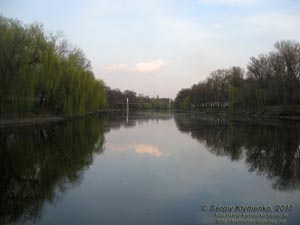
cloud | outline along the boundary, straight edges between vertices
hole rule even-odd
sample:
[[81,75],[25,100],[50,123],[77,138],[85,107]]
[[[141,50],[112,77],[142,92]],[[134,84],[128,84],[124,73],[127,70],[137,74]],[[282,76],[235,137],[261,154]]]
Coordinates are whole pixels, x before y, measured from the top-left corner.
[[105,72],[110,73],[141,73],[156,72],[160,70],[161,70],[162,67],[170,63],[170,60],[153,60],[155,61],[146,62],[142,62],[135,64],[137,65],[119,64],[115,64],[107,66],[104,69]]

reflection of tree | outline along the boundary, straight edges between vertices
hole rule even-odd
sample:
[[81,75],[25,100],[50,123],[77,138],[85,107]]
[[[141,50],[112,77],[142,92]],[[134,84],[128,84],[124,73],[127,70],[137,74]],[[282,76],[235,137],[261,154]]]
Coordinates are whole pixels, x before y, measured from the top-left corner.
[[128,116],[128,118],[126,118],[126,114],[117,112],[115,113],[111,113],[109,116],[109,121],[110,121],[109,125],[108,130],[112,129],[117,130],[122,127],[127,128],[135,127],[138,124],[149,123],[150,121],[154,121],[158,122],[160,120],[169,120],[173,117],[171,113],[165,112],[160,113],[149,111],[150,112],[145,111],[145,112],[132,113],[130,112]]
[[267,127],[261,128],[256,132],[259,134],[252,134],[258,141],[257,146],[248,144],[246,155],[246,161],[249,165],[249,171],[255,171],[260,174],[265,175],[274,181],[273,184],[273,188],[280,190],[295,190],[300,189],[300,145],[300,130],[289,126],[283,127]]
[[205,144],[207,148],[215,154],[219,156],[230,155],[232,160],[239,160],[241,156],[242,152],[242,138],[238,135],[238,131],[232,125],[228,124],[228,121],[221,118],[203,115],[184,115],[182,116],[176,116],[175,119],[178,129],[183,132],[188,132],[194,138]]
[[140,123],[147,123],[153,120],[167,120],[171,118],[170,114],[157,114],[150,113],[134,115],[130,113],[129,122],[126,121],[126,115],[112,114],[107,115],[110,122],[107,127],[106,119],[95,116],[89,116],[85,118],[63,123],[46,126],[30,127],[25,127],[0,130],[0,224],[13,223],[21,220],[25,221],[30,220],[34,221],[40,218],[42,209],[46,201],[52,203],[55,201],[57,194],[65,191],[70,187],[80,183],[84,172],[92,163],[94,154],[103,152],[104,132],[121,127],[129,128],[135,126]]
[[175,116],[176,125],[180,131],[188,133],[194,138],[206,145],[210,152],[219,156],[228,156],[232,160],[239,160],[244,156],[251,172],[255,171],[259,174],[267,177],[273,181],[273,188],[280,190],[295,190],[300,189],[300,131],[299,126],[285,123],[263,125],[261,124],[239,123],[227,121],[221,118],[204,115],[186,115],[184,116]]
[[34,221],[40,217],[41,211],[45,202],[51,202],[55,201],[55,197],[58,192],[63,192],[70,186],[80,183],[83,172],[92,162],[94,152],[102,152],[102,146],[104,142],[104,120],[98,117],[88,117],[86,118],[60,124],[55,124],[44,127],[26,128],[0,131],[0,189],[1,193],[0,198],[0,223],[10,223],[29,219]]

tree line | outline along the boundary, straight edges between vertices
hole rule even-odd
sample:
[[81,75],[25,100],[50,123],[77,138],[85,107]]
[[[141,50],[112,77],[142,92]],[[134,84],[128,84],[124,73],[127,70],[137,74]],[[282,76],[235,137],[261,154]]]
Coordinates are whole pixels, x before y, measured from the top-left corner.
[[183,89],[178,92],[174,102],[175,108],[186,110],[194,108],[219,107],[228,107],[232,109],[237,108],[257,108],[263,106],[292,105],[300,105],[300,43],[295,41],[285,40],[274,44],[275,49],[267,54],[261,54],[257,57],[251,57],[246,71],[239,67],[232,67],[228,69],[220,69],[212,72],[206,80],[193,85],[189,88]]
[[[35,23],[26,26],[16,19],[11,19],[0,16],[0,116],[36,113],[80,114],[104,108],[121,109],[126,109],[126,99],[129,98],[131,110],[161,110],[170,109],[170,98],[153,98],[127,90],[122,92],[118,89],[112,89],[106,86],[102,80],[96,79],[92,71],[90,62],[85,56],[81,49],[74,47],[59,34],[46,34],[42,25]],[[267,54],[262,54],[257,57],[251,57],[246,70],[239,67],[232,67],[228,69],[220,69],[212,72],[207,79],[196,84],[189,88],[183,89],[178,92],[174,102],[174,108],[185,110],[212,107],[247,108],[247,107],[256,108],[269,105],[300,105],[300,43],[288,40],[275,43],[275,49]]]
[[106,87],[107,103],[108,101],[109,108],[114,109],[118,109],[122,110],[126,109],[126,105],[127,99],[128,97],[129,102],[129,106],[130,110],[169,110],[172,106],[171,99],[167,98],[152,97],[146,96],[142,94],[137,94],[136,92],[129,90],[121,91],[118,89],[111,89],[110,87]]
[[54,34],[46,35],[42,25],[36,23],[28,25],[24,25],[19,21],[15,19],[10,19],[0,16],[0,115],[16,115],[34,112],[52,112],[64,114],[79,114],[107,107],[104,84],[101,80],[97,80],[91,70],[90,60],[87,60],[82,50],[72,46],[58,34]]
[[63,39],[61,34],[46,34],[42,25],[37,23],[26,25],[15,19],[11,19],[0,16],[0,116],[15,115],[19,115],[31,113],[46,113],[65,114],[69,115],[76,114],[82,114],[99,109],[111,108],[119,110],[126,109],[126,99],[129,98],[131,110],[161,110],[170,108],[169,99],[165,98],[150,98],[141,94],[137,95],[135,92],[128,90],[122,92],[118,89],[112,89],[104,84],[103,80],[97,80],[92,72],[90,62],[85,56],[81,49],[72,46],[67,40]]

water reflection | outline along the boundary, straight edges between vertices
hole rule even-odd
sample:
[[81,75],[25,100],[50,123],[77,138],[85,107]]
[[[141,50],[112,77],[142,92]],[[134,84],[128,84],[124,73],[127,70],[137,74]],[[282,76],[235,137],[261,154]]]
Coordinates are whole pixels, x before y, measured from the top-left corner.
[[0,224],[13,223],[13,222],[30,220],[34,221],[40,218],[43,206],[47,202],[54,203],[56,199],[57,194],[65,192],[70,187],[80,184],[84,172],[93,161],[93,153],[102,153],[102,146],[104,142],[104,127],[105,119],[98,117],[87,117],[87,118],[65,123],[39,127],[26,127],[0,130],[0,202]]
[[159,157],[163,154],[159,148],[155,146],[150,145],[146,145],[140,144],[136,146],[135,147],[135,151],[140,154],[148,154],[153,155],[157,157]]
[[[113,130],[117,130],[122,127],[129,128],[135,127],[138,124],[148,123],[149,121],[168,120],[172,116],[164,114],[160,115],[151,113],[140,114],[133,119],[127,120],[125,115],[117,113],[103,116],[90,116],[82,119],[45,126],[10,128],[0,129],[0,224],[6,224],[30,221],[37,222],[42,216],[43,207],[46,202],[53,204],[56,200],[58,194],[66,192],[70,188],[80,184],[84,173],[93,162],[94,153],[102,153],[104,142],[104,133]],[[151,154],[158,157],[162,154],[158,148],[154,146],[140,144],[133,147],[138,154]],[[124,149],[125,146],[119,146]]]
[[[205,224],[213,220],[205,220],[208,214],[203,214],[200,209],[203,204],[220,202],[234,204],[238,202],[251,203],[283,202],[287,199],[298,207],[300,201],[297,193],[287,191],[299,190],[299,156],[300,130],[298,124],[281,123],[269,124],[239,123],[221,118],[199,115],[180,115],[149,113],[130,114],[127,121],[126,115],[112,114],[105,116],[93,116],[70,122],[46,126],[24,127],[17,129],[0,129],[0,224],[31,222],[42,224],[191,224]],[[294,225],[300,218],[295,213],[291,220]],[[60,195],[64,196],[63,201],[56,204]],[[269,179],[272,183],[273,191],[269,186]]]
[[165,121],[169,120],[173,118],[173,114],[169,113],[148,112],[144,112],[142,113],[132,113],[128,115],[126,115],[118,113],[114,113],[107,115],[109,116],[109,120],[110,122],[108,127],[106,127],[110,130],[112,129],[117,130],[123,127],[126,128],[130,128],[147,123],[155,121],[157,122],[161,120],[161,121]]
[[300,129],[299,124],[291,123],[286,121],[284,122],[266,123],[240,122],[228,121],[223,118],[215,117],[204,115],[183,115],[174,117],[178,128],[181,132],[188,133],[200,142],[205,144],[207,149],[214,154],[218,156],[227,156],[233,161],[238,161],[244,157],[250,172],[255,172],[259,175],[265,176],[272,181],[272,188],[284,191],[291,191],[300,189]]
[[161,149],[157,146],[144,144],[135,144],[134,143],[127,145],[123,145],[109,144],[105,145],[105,149],[108,149],[112,151],[127,151],[134,150],[136,153],[141,154],[148,154],[158,157],[162,156],[164,154]]

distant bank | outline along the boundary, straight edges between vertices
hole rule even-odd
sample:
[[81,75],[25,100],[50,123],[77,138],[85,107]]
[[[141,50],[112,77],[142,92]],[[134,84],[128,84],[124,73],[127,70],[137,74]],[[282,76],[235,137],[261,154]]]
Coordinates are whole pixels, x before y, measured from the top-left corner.
[[266,106],[258,108],[247,108],[233,109],[235,110],[228,108],[207,108],[191,110],[182,111],[182,110],[179,112],[192,113],[198,113],[203,114],[223,116],[228,118],[242,120],[249,120],[262,119],[269,120],[267,119],[288,120],[296,120],[300,121],[300,106],[289,106],[281,105],[279,106]]
[[[249,120],[291,120],[300,121],[300,106],[285,106],[267,106],[255,109],[238,109],[232,110],[228,108],[209,108],[193,110],[175,110],[174,113],[199,114],[215,115],[218,116],[225,117],[229,119],[242,121]],[[0,128],[7,127],[25,126],[32,125],[38,125],[54,123],[85,117],[89,115],[97,114],[118,112],[122,112],[122,110],[116,109],[106,109],[104,110],[98,110],[81,115],[49,115],[51,114],[43,115],[34,115],[21,117],[9,118],[0,118]],[[134,110],[135,113],[140,111],[138,110]]]

